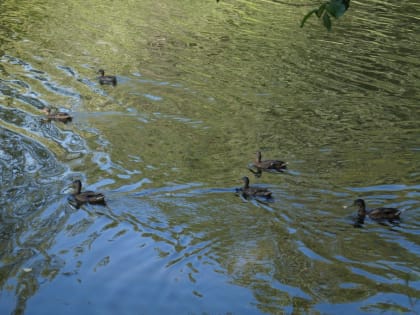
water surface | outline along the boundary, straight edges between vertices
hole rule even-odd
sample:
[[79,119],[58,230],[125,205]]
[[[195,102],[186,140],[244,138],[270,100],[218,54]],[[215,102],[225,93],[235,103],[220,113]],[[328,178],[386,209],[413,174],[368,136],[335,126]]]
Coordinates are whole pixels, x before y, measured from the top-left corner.
[[[420,223],[420,148],[418,4],[414,1],[352,1],[349,12],[334,24],[330,33],[313,17],[302,30],[299,21],[313,7],[266,1],[148,1],[121,3],[92,1],[64,3],[37,0],[24,3],[9,0],[0,4],[0,144],[1,189],[0,314],[377,314],[420,314]],[[361,229],[352,227],[356,208],[345,208],[357,198],[364,198],[369,207],[390,206],[404,210],[400,224],[379,224],[368,219]],[[107,207],[86,205],[77,210],[67,202],[71,181],[79,177],[87,188],[104,192],[107,198]],[[264,158],[276,158],[288,161],[289,171],[282,174],[264,173],[257,179],[246,168],[260,149]],[[234,193],[244,175],[250,176],[251,183],[272,190],[275,202],[265,203],[242,199]],[[54,105],[73,114],[73,123],[43,122],[42,108]],[[99,67],[118,77],[117,87],[98,85],[96,78]]]

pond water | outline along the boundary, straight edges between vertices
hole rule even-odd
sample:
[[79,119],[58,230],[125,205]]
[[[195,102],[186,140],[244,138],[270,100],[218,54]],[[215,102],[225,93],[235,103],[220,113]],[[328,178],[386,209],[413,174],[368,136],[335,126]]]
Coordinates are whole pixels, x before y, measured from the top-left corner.
[[[301,18],[318,4],[289,1],[94,1],[2,1],[0,5],[0,164],[1,171],[0,220],[0,314],[420,314],[420,212],[419,7],[416,0],[352,1],[349,11],[327,32],[315,16],[299,29]],[[401,222],[380,224],[369,219],[358,229],[353,224],[357,209],[349,207],[357,197],[365,199],[369,207],[388,206],[403,209]],[[78,209],[69,204],[70,186],[74,179],[81,179],[85,188],[105,193],[107,205],[84,205]],[[259,149],[264,157],[288,161],[288,170],[282,174],[264,173],[258,178],[247,169]],[[267,203],[244,199],[234,193],[243,176],[249,176],[251,184],[271,189],[275,201]],[[44,122],[42,108],[53,105],[73,115],[73,123]],[[100,86],[97,81],[97,69],[117,76],[118,86]]]

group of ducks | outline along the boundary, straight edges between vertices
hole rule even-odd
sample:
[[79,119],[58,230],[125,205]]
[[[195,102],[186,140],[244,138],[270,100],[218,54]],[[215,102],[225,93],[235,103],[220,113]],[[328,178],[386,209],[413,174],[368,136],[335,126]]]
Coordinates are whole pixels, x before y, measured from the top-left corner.
[[[356,199],[352,205],[358,207],[356,222],[355,226],[359,226],[364,223],[366,216],[374,220],[381,221],[386,220],[390,222],[393,222],[400,219],[401,210],[395,208],[383,207],[367,210],[365,202],[363,199]],[[284,172],[287,168],[287,163],[279,160],[262,160],[261,153],[262,152],[258,151],[254,162],[252,166],[256,168],[256,171],[251,168],[249,170],[257,177],[261,176],[262,171],[275,172]],[[264,198],[268,200],[272,198],[272,193],[268,189],[249,185],[249,178],[243,176],[244,186],[236,191],[246,198]]]
[[[287,163],[279,160],[262,160],[262,156],[260,151],[257,151],[255,160],[249,169],[256,177],[260,177],[263,171],[268,172],[284,172],[287,168]],[[248,184],[250,183],[249,178],[246,176],[242,178],[244,184],[242,188],[237,189],[237,191],[242,197],[247,198],[263,198],[268,199],[272,198],[272,192],[265,188],[258,187],[254,186],[252,187]]]
[[[82,184],[80,180],[76,180],[71,184],[74,191],[69,200],[72,204],[74,204],[77,208],[86,203],[94,204],[98,204],[105,205],[105,196],[101,193],[96,192],[92,191],[82,191]],[[47,115],[43,121],[58,121],[63,123],[67,123],[72,121],[72,117],[69,113],[65,112],[61,112],[55,108],[46,107],[42,111]],[[97,74],[101,75],[97,78],[101,85],[110,85],[114,86],[117,85],[117,80],[116,76],[109,75],[105,75],[105,71],[103,69],[99,69]]]
[[[365,203],[363,199],[356,199],[352,205],[358,208],[357,224],[363,224],[366,217],[367,216],[374,220],[387,220],[391,222],[400,218],[401,211],[395,208],[390,208],[382,207],[373,209],[368,211]],[[75,180],[72,185],[74,192],[71,197],[71,201],[78,207],[85,203],[105,205],[105,196],[101,193],[90,191],[82,191],[82,184],[80,180]],[[262,160],[262,155],[259,150],[256,154],[256,158],[249,169],[256,177],[260,177],[263,172],[275,172],[279,173],[284,172],[287,168],[287,162],[279,160]],[[250,186],[250,182],[249,177],[245,176],[242,178],[244,185],[236,190],[243,198],[263,198],[267,200],[272,199],[272,192],[265,188],[254,186]],[[45,111],[47,121],[55,120],[65,123],[72,121],[72,117],[69,113],[56,110],[52,111],[50,107],[43,110]],[[117,83],[117,77],[110,75],[105,75],[105,70],[101,69],[97,71],[99,75],[98,80],[101,85],[111,85],[115,86]]]
[[[49,108],[44,108],[43,111],[46,115],[46,121],[53,121],[51,120],[59,121],[63,123],[67,123],[72,121],[72,117],[69,113],[65,112],[61,112],[59,111],[55,108],[52,109],[48,107]],[[101,85],[113,85],[113,86],[117,85],[117,80],[116,76],[110,75],[105,75],[105,71],[103,69],[99,69],[97,74],[101,75],[97,78]]]

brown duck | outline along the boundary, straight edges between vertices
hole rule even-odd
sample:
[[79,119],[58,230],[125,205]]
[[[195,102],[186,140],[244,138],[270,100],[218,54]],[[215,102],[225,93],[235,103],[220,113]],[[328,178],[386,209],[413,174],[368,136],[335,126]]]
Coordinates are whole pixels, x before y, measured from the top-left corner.
[[102,193],[98,193],[93,191],[86,191],[82,192],[81,190],[82,188],[82,184],[80,180],[75,180],[72,185],[74,190],[73,197],[74,199],[77,203],[79,205],[86,203],[95,204],[100,204],[105,205],[105,197]]
[[65,123],[72,121],[72,116],[68,113],[64,112],[60,112],[56,109],[55,108],[53,112],[51,109],[52,108],[45,108],[42,110],[45,114],[46,112],[46,120],[49,121],[53,120],[58,121]]
[[272,192],[265,188],[257,187],[254,186],[252,187],[249,186],[249,178],[245,176],[242,179],[244,183],[243,187],[237,189],[237,192],[242,194],[243,197],[256,197],[271,198]]
[[98,72],[100,75],[98,78],[100,84],[103,85],[111,85],[115,86],[117,84],[117,80],[115,76],[107,75],[105,75],[105,71],[103,69],[99,69]]
[[358,199],[356,200],[355,200],[353,205],[358,207],[358,214],[359,218],[363,218],[367,216],[366,215],[375,220],[398,220],[402,211],[395,208],[389,208],[383,207],[372,209],[367,211],[365,201],[362,199]]
[[287,162],[285,162],[278,160],[261,160],[262,156],[260,151],[259,150],[256,154],[256,158],[253,164],[257,169],[263,170],[267,170],[284,171],[287,167]]

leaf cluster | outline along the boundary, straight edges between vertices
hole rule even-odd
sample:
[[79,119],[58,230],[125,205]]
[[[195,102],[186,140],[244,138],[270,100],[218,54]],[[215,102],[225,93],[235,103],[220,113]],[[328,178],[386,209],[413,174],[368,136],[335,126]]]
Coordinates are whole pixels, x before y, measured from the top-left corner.
[[343,15],[347,10],[349,8],[350,0],[330,0],[323,3],[317,8],[312,10],[305,15],[302,21],[300,26],[303,27],[308,18],[314,14],[320,19],[322,19],[323,25],[330,31],[332,27],[331,16],[337,19]]

